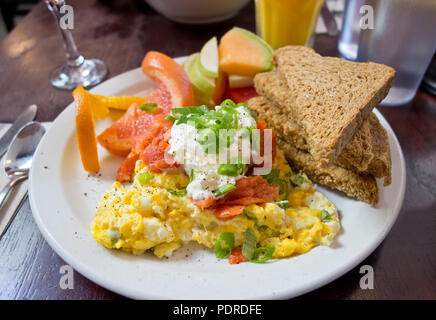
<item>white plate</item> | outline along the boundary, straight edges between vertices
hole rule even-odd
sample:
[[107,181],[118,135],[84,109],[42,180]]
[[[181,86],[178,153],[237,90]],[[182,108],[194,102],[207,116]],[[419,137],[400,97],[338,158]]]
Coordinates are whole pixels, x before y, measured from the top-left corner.
[[[89,279],[110,290],[131,298],[183,299],[239,299],[290,298],[318,288],[336,279],[357,265],[373,251],[386,236],[394,223],[402,205],[406,182],[405,164],[400,145],[391,128],[379,112],[374,111],[388,132],[392,158],[392,185],[383,188],[379,181],[380,201],[377,207],[373,208],[362,202],[355,201],[335,192],[320,188],[337,206],[340,211],[342,229],[332,247],[319,246],[306,254],[265,264],[244,263],[230,266],[226,260],[217,260],[212,250],[193,244],[180,249],[169,259],[160,260],[149,254],[138,256],[104,248],[93,239],[89,230],[97,201],[114,180],[116,171],[122,159],[108,154],[103,148],[99,149],[102,167],[101,176],[89,176],[82,169],[75,137],[75,108],[71,103],[58,117],[39,145],[30,174],[30,202],[35,220],[46,240],[59,255],[76,270]],[[115,77],[96,87],[92,92],[109,95],[145,95],[154,84],[138,68]],[[101,132],[111,121],[97,121],[97,131]]]

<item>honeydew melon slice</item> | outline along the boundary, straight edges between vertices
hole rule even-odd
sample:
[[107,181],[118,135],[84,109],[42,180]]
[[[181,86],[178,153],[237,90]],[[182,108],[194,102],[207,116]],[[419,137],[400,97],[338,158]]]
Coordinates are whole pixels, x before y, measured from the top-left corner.
[[218,78],[218,47],[217,38],[213,37],[205,44],[201,50],[200,55],[200,71],[206,76],[214,78]]
[[206,104],[209,104],[213,93],[215,88],[215,81],[213,78],[205,76],[200,72],[199,61],[200,57],[200,53],[194,53],[188,57],[183,66],[184,69],[188,75],[192,84],[196,101]]

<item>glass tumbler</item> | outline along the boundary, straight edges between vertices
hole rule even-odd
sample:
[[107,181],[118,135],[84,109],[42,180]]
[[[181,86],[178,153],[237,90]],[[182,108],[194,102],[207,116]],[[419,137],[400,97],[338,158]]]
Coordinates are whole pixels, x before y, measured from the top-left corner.
[[360,10],[361,6],[364,5],[366,0],[346,0],[344,10],[342,28],[338,43],[338,50],[341,57],[350,60],[355,60],[357,56],[359,42],[360,30],[360,21],[361,17]]
[[392,67],[396,70],[396,74],[393,85],[387,97],[383,100],[382,105],[389,106],[404,105],[413,99],[436,50],[436,0],[367,0],[365,4],[373,7],[374,15],[374,28],[361,30],[357,61],[371,61],[385,64]]

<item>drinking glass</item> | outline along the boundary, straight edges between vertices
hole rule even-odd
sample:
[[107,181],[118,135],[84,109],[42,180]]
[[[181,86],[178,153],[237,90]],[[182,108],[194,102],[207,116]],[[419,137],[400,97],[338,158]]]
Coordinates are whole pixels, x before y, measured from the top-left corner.
[[70,29],[66,28],[61,28],[60,22],[65,13],[61,14],[61,7],[65,5],[65,1],[61,0],[44,0],[47,6],[55,18],[59,30],[62,36],[66,53],[66,62],[52,71],[49,76],[50,83],[55,87],[60,89],[71,90],[80,85],[86,88],[98,84],[103,80],[107,73],[107,69],[104,63],[98,59],[86,59],[79,53]]
[[436,54],[435,54],[429,67],[424,78],[422,85],[423,88],[434,95],[436,95]]
[[413,99],[436,50],[436,0],[366,0],[366,5],[373,6],[374,16],[374,28],[361,30],[357,61],[372,61],[385,64],[392,67],[396,70],[396,74],[393,85],[387,97],[383,100],[382,105],[391,106],[406,104]]
[[360,8],[364,5],[366,0],[347,0],[345,3],[343,18],[342,29],[339,39],[338,44],[338,50],[341,57],[350,60],[355,60],[357,56],[359,42],[360,30],[360,21],[361,17]]
[[286,45],[303,45],[312,46],[314,41],[314,35],[317,20],[324,0],[255,0],[256,16],[256,33],[260,36],[275,49],[279,48]]

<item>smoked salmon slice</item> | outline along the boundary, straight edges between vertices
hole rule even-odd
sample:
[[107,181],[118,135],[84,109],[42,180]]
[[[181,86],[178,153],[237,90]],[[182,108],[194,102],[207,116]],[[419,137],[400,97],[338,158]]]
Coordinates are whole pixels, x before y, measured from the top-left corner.
[[210,197],[205,199],[199,200],[192,200],[192,201],[195,205],[201,209],[205,209],[213,206],[216,204],[216,200],[215,197]]
[[[131,180],[133,176],[136,161],[140,159],[145,163],[152,172],[159,172],[167,168],[176,167],[176,165],[166,160],[170,156],[165,154],[169,145],[166,138],[166,133],[171,129],[172,123],[165,120],[166,114],[162,110],[158,110],[145,116],[139,116],[131,119],[137,124],[135,133],[128,138],[120,138],[120,142],[128,140],[132,143],[127,157],[122,164],[117,173],[117,180],[122,182]],[[139,108],[138,113],[150,113],[146,111],[143,111]]]
[[261,203],[271,202],[278,198],[279,194],[279,186],[275,185],[270,185],[267,180],[260,176],[249,176],[247,177],[242,177],[241,179],[237,180],[235,184],[236,188],[234,191],[230,192],[223,197],[217,200],[216,202],[218,205],[222,204],[231,205],[248,205],[252,204]]
[[224,221],[228,220],[240,214],[244,211],[245,206],[243,205],[219,205],[214,211],[214,215],[215,215],[217,219]]
[[172,108],[194,105],[194,98],[191,84],[189,78],[181,66],[168,56],[158,52],[150,51],[145,57],[142,63],[142,71],[156,83],[156,89],[145,102],[157,104],[157,108],[151,112],[141,110],[141,106],[137,104],[132,104],[123,116],[98,136],[98,142],[110,152],[120,156],[127,156],[117,173],[117,180],[122,182],[132,180],[136,161],[141,158],[153,172],[173,167],[172,163],[167,163],[165,151],[168,146],[166,136],[172,124],[164,119],[169,114]]
[[275,185],[271,185],[261,176],[247,176],[237,180],[235,184],[236,189],[230,192],[221,198],[219,199],[212,197],[202,200],[194,200],[193,203],[202,209],[214,209],[214,213],[217,218],[223,220],[229,219],[243,212],[244,207],[251,204],[257,204],[271,202],[278,198],[279,194],[279,186]]
[[98,142],[110,152],[116,155],[124,157],[128,155],[133,145],[134,145],[136,132],[135,127],[137,116],[137,110],[139,106],[135,104],[132,104],[123,116],[111,126],[103,131],[97,138]]

